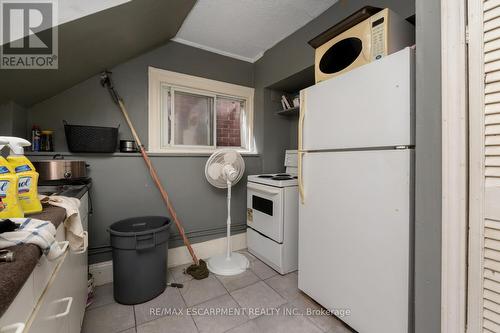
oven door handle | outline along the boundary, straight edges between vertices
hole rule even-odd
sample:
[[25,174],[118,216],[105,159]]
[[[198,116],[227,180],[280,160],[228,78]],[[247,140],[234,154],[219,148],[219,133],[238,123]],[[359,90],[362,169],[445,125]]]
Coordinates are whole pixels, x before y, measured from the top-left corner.
[[273,195],[271,196],[277,195],[281,193],[281,191],[280,189],[276,189],[270,186],[264,186],[257,184],[252,183],[248,183],[246,188],[252,190],[266,194]]

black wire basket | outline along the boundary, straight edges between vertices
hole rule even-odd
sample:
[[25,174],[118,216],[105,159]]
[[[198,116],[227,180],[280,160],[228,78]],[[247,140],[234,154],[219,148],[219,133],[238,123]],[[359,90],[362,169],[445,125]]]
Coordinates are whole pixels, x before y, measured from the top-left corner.
[[73,125],[68,124],[66,121],[63,121],[68,148],[70,152],[81,153],[112,153],[116,152],[118,141],[118,135],[119,127],[105,127],[95,126]]

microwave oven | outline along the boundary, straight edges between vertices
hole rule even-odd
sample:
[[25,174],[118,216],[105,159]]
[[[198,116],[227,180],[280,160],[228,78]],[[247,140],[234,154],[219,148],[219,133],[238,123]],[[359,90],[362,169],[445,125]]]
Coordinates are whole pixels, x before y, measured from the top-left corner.
[[[379,59],[414,44],[414,26],[391,10],[369,7],[365,7],[337,25],[331,28],[309,42],[309,44],[316,48],[315,57],[315,79],[316,83],[342,74],[355,68]],[[368,16],[369,17],[354,25],[349,27],[349,22],[356,22]]]

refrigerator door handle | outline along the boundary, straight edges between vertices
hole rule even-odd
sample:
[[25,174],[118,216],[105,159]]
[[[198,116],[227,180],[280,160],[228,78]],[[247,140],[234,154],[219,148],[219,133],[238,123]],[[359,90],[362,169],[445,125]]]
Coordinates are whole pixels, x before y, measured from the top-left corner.
[[306,94],[305,90],[301,90],[300,93],[299,117],[298,130],[298,150],[299,152],[303,150],[303,128],[306,109],[305,104],[305,98]]
[[304,151],[298,151],[298,187],[301,205],[305,203],[304,187],[303,180],[303,174],[302,176],[303,170],[302,163]]
[[305,201],[302,170],[303,150],[303,128],[306,109],[305,105],[306,91],[301,89],[300,94],[300,111],[298,129],[298,185],[300,200],[303,205]]

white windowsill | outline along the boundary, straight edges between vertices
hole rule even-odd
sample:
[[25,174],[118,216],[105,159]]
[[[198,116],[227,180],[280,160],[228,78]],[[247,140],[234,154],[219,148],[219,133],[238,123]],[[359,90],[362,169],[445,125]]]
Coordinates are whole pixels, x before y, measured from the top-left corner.
[[[25,155],[28,156],[38,156],[42,157],[45,156],[52,157],[57,154],[57,155],[68,156],[81,156],[104,157],[139,157],[142,155],[139,153],[124,153],[120,152],[108,153],[83,153],[61,152],[26,152]],[[148,155],[151,157],[206,157],[210,156],[214,152],[182,152],[178,151],[166,152],[155,152],[147,151]],[[241,155],[245,157],[258,157],[261,155],[257,152],[240,152]]]
[[161,155],[189,155],[208,156],[219,150],[228,149],[233,150],[237,152],[243,156],[252,155],[258,155],[257,152],[251,150],[239,149],[232,147],[219,147],[214,149],[210,148],[211,149],[199,149],[193,148],[189,149],[183,148],[172,148],[160,150],[147,150],[148,154]]

